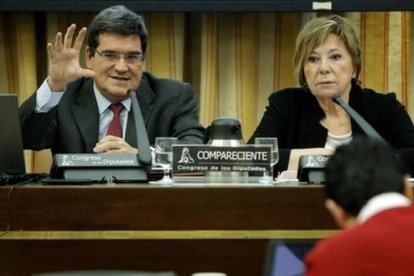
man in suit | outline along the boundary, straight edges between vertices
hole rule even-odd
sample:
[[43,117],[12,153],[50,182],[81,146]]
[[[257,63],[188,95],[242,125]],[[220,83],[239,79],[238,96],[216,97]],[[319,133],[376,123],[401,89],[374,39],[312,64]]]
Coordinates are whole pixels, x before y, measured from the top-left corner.
[[[20,107],[24,148],[37,150],[51,148],[53,153],[100,153],[105,152],[138,153],[136,134],[133,115],[131,111],[131,100],[127,92],[130,88],[135,89],[148,134],[150,144],[154,144],[155,137],[168,136],[177,137],[180,143],[202,143],[204,128],[199,124],[195,97],[193,89],[189,84],[172,80],[158,78],[144,71],[144,64],[148,38],[147,31],[142,17],[123,6],[114,6],[103,10],[96,15],[88,29],[82,27],[75,39],[75,24],[69,26],[64,36],[59,32],[56,36],[54,44],[48,42],[48,77],[35,93]],[[82,68],[79,63],[79,54],[85,36],[87,37],[86,56],[86,68]]]
[[332,237],[322,241],[310,252],[306,259],[307,275],[411,275],[414,270],[414,216],[414,208],[412,204],[412,189],[404,168],[391,149],[382,141],[366,140],[355,140],[349,144],[339,147],[328,162],[326,169],[326,181],[325,190],[327,198],[325,204],[337,223],[344,231]]

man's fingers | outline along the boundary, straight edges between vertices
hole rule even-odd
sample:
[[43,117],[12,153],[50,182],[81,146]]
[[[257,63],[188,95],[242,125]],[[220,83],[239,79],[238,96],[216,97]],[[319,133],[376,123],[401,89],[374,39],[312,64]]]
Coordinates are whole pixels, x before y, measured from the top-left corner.
[[50,43],[47,44],[47,49],[48,59],[51,60],[52,60],[54,56],[54,52],[53,45]]
[[108,135],[110,136],[105,136],[102,140],[98,142],[93,150],[95,151],[93,152],[105,152],[109,150],[115,149],[119,149],[121,146],[123,141],[121,138]]
[[124,153],[126,152],[122,149],[112,149],[105,151],[105,153]]
[[55,47],[54,45],[55,51],[61,51],[63,49],[62,38],[62,34],[63,33],[59,32],[56,34],[55,41]]
[[96,153],[129,153],[136,154],[138,153],[138,149],[132,147],[121,138],[113,136],[105,136],[101,141],[97,143],[93,150]]
[[98,142],[98,144],[102,144],[108,142],[123,142],[123,139],[119,137],[110,135],[108,135],[104,137]]
[[81,47],[83,42],[86,35],[87,29],[86,27],[83,27],[79,32],[75,40],[74,47],[74,48],[79,50]]
[[79,76],[82,76],[87,78],[91,78],[95,77],[95,72],[93,70],[80,68],[77,72],[78,77]]
[[101,142],[96,145],[93,150],[94,152],[99,153],[111,151],[117,150],[121,150],[122,149],[122,145],[120,145],[120,143],[116,141],[110,141],[106,142]]
[[72,46],[73,36],[77,25],[73,24],[68,27],[65,35],[64,44],[64,48],[71,48]]
[[[64,48],[68,49],[72,49],[73,38],[76,28],[76,24],[71,24],[67,29],[64,39],[62,33],[60,32],[57,33],[55,39],[54,48],[52,44],[50,48],[48,44],[48,51],[52,52],[53,51],[61,52]],[[81,48],[84,38],[85,38],[87,29],[84,26],[79,32],[75,40],[73,47],[78,50]]]

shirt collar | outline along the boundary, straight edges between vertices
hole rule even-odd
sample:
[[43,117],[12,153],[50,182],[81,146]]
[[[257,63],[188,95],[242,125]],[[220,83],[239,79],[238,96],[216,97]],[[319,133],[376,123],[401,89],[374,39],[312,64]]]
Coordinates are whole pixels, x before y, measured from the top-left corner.
[[[105,98],[99,91],[94,82],[93,86],[95,97],[96,98],[99,112],[100,116],[112,103],[112,102]],[[124,105],[125,110],[126,108],[129,113],[131,106],[131,100],[128,96],[128,98],[120,102]]]
[[399,207],[405,207],[410,205],[411,203],[409,199],[403,195],[399,193],[393,192],[385,193],[375,196],[368,201],[359,213],[357,218],[360,223],[364,222],[373,216],[383,211],[394,208]]

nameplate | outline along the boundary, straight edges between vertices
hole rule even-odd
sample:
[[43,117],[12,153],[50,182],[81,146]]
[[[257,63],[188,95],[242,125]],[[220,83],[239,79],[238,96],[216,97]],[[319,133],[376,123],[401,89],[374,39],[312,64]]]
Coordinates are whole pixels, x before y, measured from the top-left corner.
[[303,182],[312,183],[316,183],[320,184],[325,182],[325,173],[324,171],[327,163],[330,157],[329,155],[305,155],[300,157],[299,161],[298,172],[298,177],[299,181]]
[[55,164],[59,167],[68,167],[66,168],[75,167],[135,167],[139,166],[137,155],[133,154],[56,154],[54,157]]
[[256,147],[252,145],[248,145],[233,147],[227,147],[203,145],[173,145],[173,159],[172,166],[173,172],[212,172],[216,171],[241,172],[263,172],[269,170],[271,154],[271,147]]

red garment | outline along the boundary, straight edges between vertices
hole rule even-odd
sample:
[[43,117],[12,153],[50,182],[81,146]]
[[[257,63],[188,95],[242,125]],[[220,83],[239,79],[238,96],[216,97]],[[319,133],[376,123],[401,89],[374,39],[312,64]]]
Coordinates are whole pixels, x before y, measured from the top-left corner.
[[318,243],[316,247],[310,252],[306,258],[306,267],[308,276],[319,275],[345,275],[349,276],[356,275],[414,275],[414,206],[393,208],[379,213],[352,229],[347,230]]

